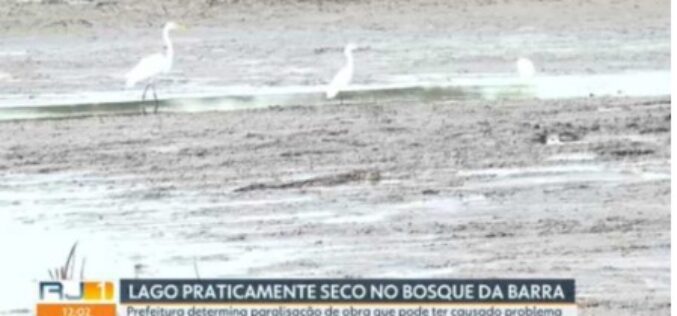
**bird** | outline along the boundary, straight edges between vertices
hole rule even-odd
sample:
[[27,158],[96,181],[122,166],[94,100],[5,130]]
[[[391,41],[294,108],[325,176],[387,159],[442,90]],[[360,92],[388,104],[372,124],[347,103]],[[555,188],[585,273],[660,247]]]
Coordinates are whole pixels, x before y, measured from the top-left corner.
[[517,72],[520,77],[521,78],[526,80],[532,78],[535,74],[535,69],[534,65],[531,60],[530,60],[526,58],[522,57],[517,59],[516,64]]
[[[163,53],[158,53],[146,56],[140,60],[133,69],[126,74],[126,88],[131,88],[141,81],[147,82],[142,95],[142,101],[145,100],[148,89],[152,86],[155,103],[154,113],[157,113],[159,103],[156,92],[156,81],[159,75],[168,73],[172,67],[174,55],[174,51],[172,43],[169,37],[169,31],[176,29],[182,29],[183,27],[177,23],[169,21],[165,25],[162,33],[166,51]],[[143,111],[145,114],[145,107]]]
[[[346,64],[340,69],[331,82],[327,87],[326,92],[326,98],[331,99],[335,98],[339,93],[349,85],[352,79],[354,72],[354,61],[352,52],[358,47],[354,44],[350,43],[345,46],[344,53],[346,60]],[[342,104],[342,97],[341,102]]]

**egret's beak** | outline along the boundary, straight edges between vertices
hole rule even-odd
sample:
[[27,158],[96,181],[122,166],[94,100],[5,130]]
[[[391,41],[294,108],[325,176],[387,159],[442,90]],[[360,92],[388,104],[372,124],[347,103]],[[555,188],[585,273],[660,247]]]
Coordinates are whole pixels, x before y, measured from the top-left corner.
[[181,24],[176,23],[178,24],[177,25],[176,29],[180,31],[184,31],[188,29],[185,25]]

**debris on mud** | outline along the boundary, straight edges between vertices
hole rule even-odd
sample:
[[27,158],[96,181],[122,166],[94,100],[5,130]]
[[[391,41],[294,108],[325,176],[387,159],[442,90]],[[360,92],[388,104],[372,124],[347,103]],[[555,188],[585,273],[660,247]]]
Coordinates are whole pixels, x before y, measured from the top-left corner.
[[380,172],[377,170],[357,170],[345,173],[322,176],[315,177],[307,179],[291,181],[279,183],[255,183],[235,189],[234,192],[246,192],[259,190],[282,189],[286,189],[310,187],[334,186],[341,185],[353,182],[369,181],[371,183],[377,183],[381,178]]
[[566,131],[558,133],[556,132],[548,132],[547,130],[536,134],[534,140],[538,143],[549,145],[570,142],[574,142],[579,140],[583,137],[578,133]]
[[568,123],[557,123],[550,127],[542,128],[538,123],[534,127],[537,131],[535,137],[533,138],[534,142],[546,145],[580,141],[589,130],[599,129],[599,125],[594,125],[590,128],[583,126],[574,126],[573,124],[566,122]]

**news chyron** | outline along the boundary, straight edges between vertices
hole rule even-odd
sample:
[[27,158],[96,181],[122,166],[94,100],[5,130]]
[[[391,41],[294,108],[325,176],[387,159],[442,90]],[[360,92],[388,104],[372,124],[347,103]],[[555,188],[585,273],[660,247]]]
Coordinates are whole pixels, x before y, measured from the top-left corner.
[[50,281],[39,283],[39,296],[35,314],[39,316],[116,316],[116,309],[117,303],[115,297],[115,287],[113,282],[107,281],[88,281],[84,282],[76,281]]
[[139,316],[500,316],[532,316],[577,315],[574,279],[121,279],[116,290],[110,282],[84,282],[79,285],[59,286],[57,282],[44,282],[40,284],[41,298],[37,310],[37,316],[109,316],[116,315]]

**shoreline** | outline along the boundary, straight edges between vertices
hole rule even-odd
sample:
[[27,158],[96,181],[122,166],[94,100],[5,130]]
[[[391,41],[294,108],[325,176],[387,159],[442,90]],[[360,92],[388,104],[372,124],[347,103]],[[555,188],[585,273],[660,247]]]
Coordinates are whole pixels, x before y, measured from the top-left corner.
[[[622,74],[538,76],[524,80],[512,75],[493,76],[477,74],[471,77],[459,77],[447,82],[424,82],[391,84],[353,85],[341,93],[343,99],[350,103],[372,103],[400,101],[413,102],[460,101],[481,101],[560,100],[584,98],[670,97],[669,84],[670,72],[646,71]],[[245,109],[307,105],[322,106],[337,104],[337,100],[327,100],[324,95],[324,85],[312,86],[274,87],[214,87],[209,91],[174,92],[170,94],[161,94],[159,101],[161,111],[171,113],[192,113],[214,111],[229,111]],[[48,95],[25,100],[17,96],[7,99],[0,98],[0,121],[28,119],[41,119],[118,114],[133,114],[154,105],[154,100],[139,101],[134,91],[126,90],[120,93],[115,91],[52,95]],[[663,81],[665,86],[659,85]]]

